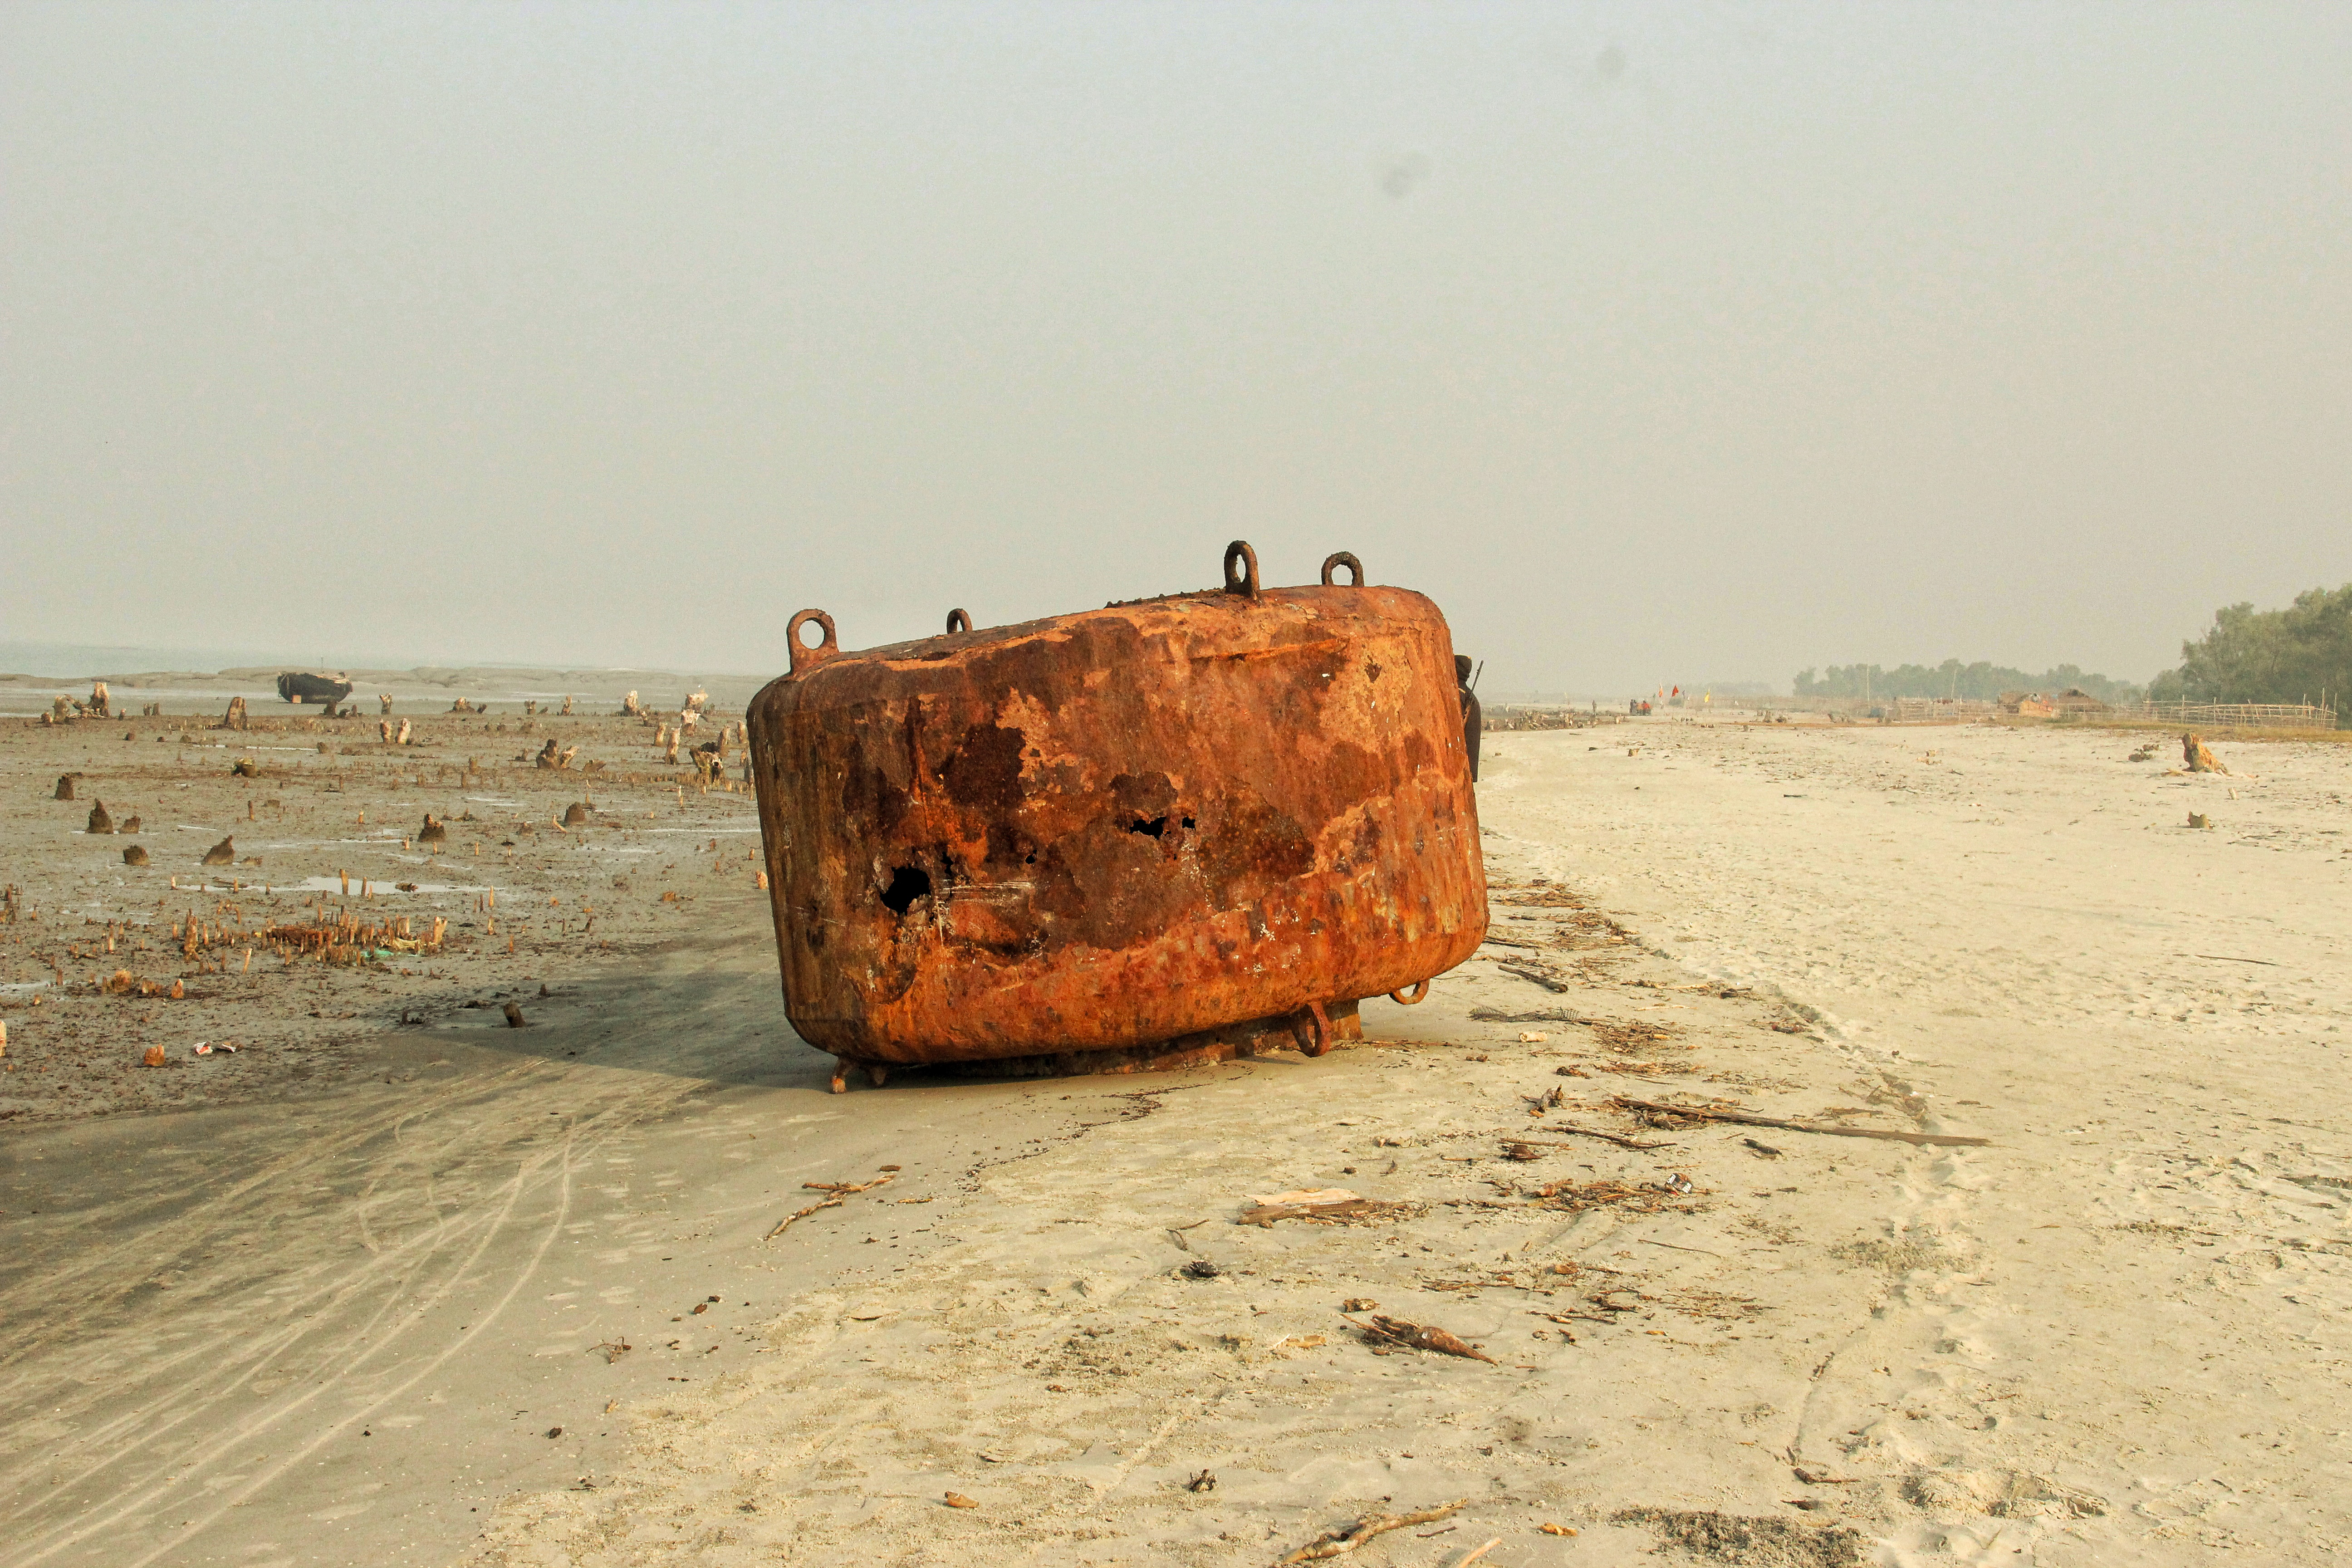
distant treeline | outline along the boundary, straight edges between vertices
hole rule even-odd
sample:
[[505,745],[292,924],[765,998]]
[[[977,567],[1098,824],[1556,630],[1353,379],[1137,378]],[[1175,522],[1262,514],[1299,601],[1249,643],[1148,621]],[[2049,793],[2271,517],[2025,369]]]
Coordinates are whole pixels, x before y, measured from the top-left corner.
[[2155,677],[2149,693],[2159,700],[2267,703],[2319,702],[2323,694],[2341,714],[2348,708],[2343,697],[2352,690],[2352,584],[2333,591],[2318,587],[2301,594],[2284,609],[2258,612],[2247,602],[2217,611],[2214,626],[2200,640],[2183,642],[2183,665]]
[[1982,661],[1968,664],[1951,658],[1936,667],[1910,664],[1891,668],[1859,664],[1799,671],[1793,680],[1795,696],[1864,699],[1915,697],[1995,700],[2006,691],[2058,692],[2076,689],[2108,703],[2138,703],[2147,693],[2141,686],[2084,671],[2074,665],[2059,665],[2039,674]]

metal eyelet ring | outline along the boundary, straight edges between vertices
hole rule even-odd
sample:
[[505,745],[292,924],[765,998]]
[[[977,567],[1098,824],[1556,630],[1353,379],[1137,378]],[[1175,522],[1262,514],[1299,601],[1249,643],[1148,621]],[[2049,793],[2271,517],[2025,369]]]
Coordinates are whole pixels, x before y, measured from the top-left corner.
[[[1227,546],[1223,557],[1224,590],[1255,600],[1259,596],[1260,585],[1258,563],[1253,548],[1245,542],[1236,540]],[[1246,572],[1237,574],[1236,563],[1244,563]]]
[[[822,609],[803,609],[793,616],[788,624],[787,637],[791,654],[791,673],[796,675],[840,652],[836,627],[833,617]],[[802,628],[813,620],[822,626],[824,634],[820,644],[813,647],[804,645],[801,637]]]
[[1427,997],[1432,984],[1427,978],[1412,986],[1389,993],[1390,999],[1404,1005],[1417,1005]]
[[1293,1030],[1303,1054],[1310,1058],[1319,1058],[1330,1049],[1333,1042],[1332,1026],[1324,1005],[1319,1001],[1312,1001],[1303,1013],[1293,1020]]
[[946,622],[946,633],[952,634],[960,631],[969,632],[973,629],[970,615],[963,609],[960,607],[949,611]]
[[1335,570],[1343,565],[1349,569],[1352,576],[1351,586],[1362,586],[1365,581],[1363,568],[1360,560],[1351,552],[1342,551],[1330,555],[1323,562],[1320,576],[1322,584],[1328,586],[1334,585]]

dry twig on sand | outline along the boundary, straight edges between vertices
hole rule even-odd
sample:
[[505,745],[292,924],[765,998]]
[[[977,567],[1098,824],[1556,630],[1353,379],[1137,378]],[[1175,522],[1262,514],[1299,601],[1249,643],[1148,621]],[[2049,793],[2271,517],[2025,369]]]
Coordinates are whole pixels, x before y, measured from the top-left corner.
[[1496,967],[1502,971],[1530,982],[1557,994],[1565,994],[1575,988],[1572,984],[1552,974],[1527,965],[1505,961],[1497,961]]
[[1376,1349],[1410,1347],[1499,1365],[1492,1357],[1442,1328],[1422,1325],[1376,1313],[1369,1324],[1349,1320]]
[[1329,1559],[1352,1552],[1376,1536],[1398,1529],[1444,1519],[1466,1506],[1467,1498],[1429,1509],[1399,1515],[1366,1514],[1347,1525],[1323,1534],[1277,1562],[1277,1568],[1300,1563]]
[[826,1192],[830,1196],[786,1216],[764,1237],[762,1240],[771,1240],[798,1220],[826,1208],[840,1206],[847,1196],[887,1184],[896,1179],[894,1171],[864,1184],[803,1183],[804,1189]]
[[1715,1121],[1822,1134],[1896,1142],[1916,1145],[1940,1146],[1990,1146],[1990,1141],[1981,1137],[1829,1126],[1764,1116],[1727,1109],[1675,1106],[1619,1097],[1614,1102],[1619,1108],[1648,1115]]
[[1252,1196],[1252,1205],[1237,1216],[1234,1223],[1269,1228],[1276,1220],[1299,1219],[1318,1223],[1348,1223],[1381,1219],[1411,1210],[1412,1205],[1368,1199],[1346,1189],[1324,1189]]
[[1557,1008],[1534,1011],[1505,1012],[1497,1008],[1474,1008],[1469,1015],[1473,1020],[1486,1022],[1519,1023],[1550,1023],[1591,1025],[1601,1021]]
[[1635,1184],[1607,1179],[1580,1184],[1572,1179],[1550,1183],[1533,1190],[1536,1205],[1575,1212],[1607,1206],[1629,1213],[1696,1212],[1703,1192],[1677,1174],[1665,1183]]
[[[1543,1131],[1568,1133],[1598,1140],[1633,1150],[1649,1150],[1675,1147],[1675,1143],[1664,1142],[1644,1142],[1627,1138],[1604,1131],[1561,1124],[1548,1126]],[[1535,1146],[1567,1148],[1574,1145],[1541,1141],[1511,1138],[1507,1141],[1513,1143],[1528,1143]]]

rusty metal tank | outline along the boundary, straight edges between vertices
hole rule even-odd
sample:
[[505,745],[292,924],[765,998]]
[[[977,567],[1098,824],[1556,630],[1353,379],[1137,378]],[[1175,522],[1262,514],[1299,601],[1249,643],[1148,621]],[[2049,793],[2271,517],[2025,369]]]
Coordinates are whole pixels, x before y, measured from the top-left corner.
[[1417,592],[1367,584],[1352,555],[1333,555],[1316,586],[1261,588],[1254,552],[1239,542],[1226,551],[1224,586],[982,630],[957,610],[945,635],[856,653],[841,652],[831,616],[807,609],[792,618],[792,671],[765,687],[749,708],[749,738],[788,1016],[803,1039],[881,1080],[890,1065],[991,1063],[1046,1070],[1202,1059],[1295,1039],[1313,1056],[1356,1032],[1356,1002],[1388,993],[1410,1001],[1476,950],[1487,924],[1482,855],[1449,628],[1437,606]]

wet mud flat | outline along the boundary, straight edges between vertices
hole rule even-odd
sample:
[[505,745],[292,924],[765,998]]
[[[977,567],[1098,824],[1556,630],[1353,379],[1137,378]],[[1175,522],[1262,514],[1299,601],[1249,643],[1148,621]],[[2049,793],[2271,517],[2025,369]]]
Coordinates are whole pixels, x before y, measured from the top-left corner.
[[[0,1079],[0,1126],[270,1100],[331,1088],[355,1068],[351,1047],[389,1028],[505,1027],[510,1002],[530,1026],[562,1016],[576,984],[695,935],[722,909],[757,906],[757,833],[748,784],[667,762],[654,721],[599,716],[394,712],[411,743],[384,744],[378,714],[332,721],[257,707],[248,730],[220,730],[215,715],[83,721],[55,727],[0,719],[0,1019],[9,1030]],[[549,742],[573,754],[561,770],[535,765]],[[689,747],[733,721],[717,715],[688,735]],[[445,826],[438,843],[423,837],[428,814]]]

